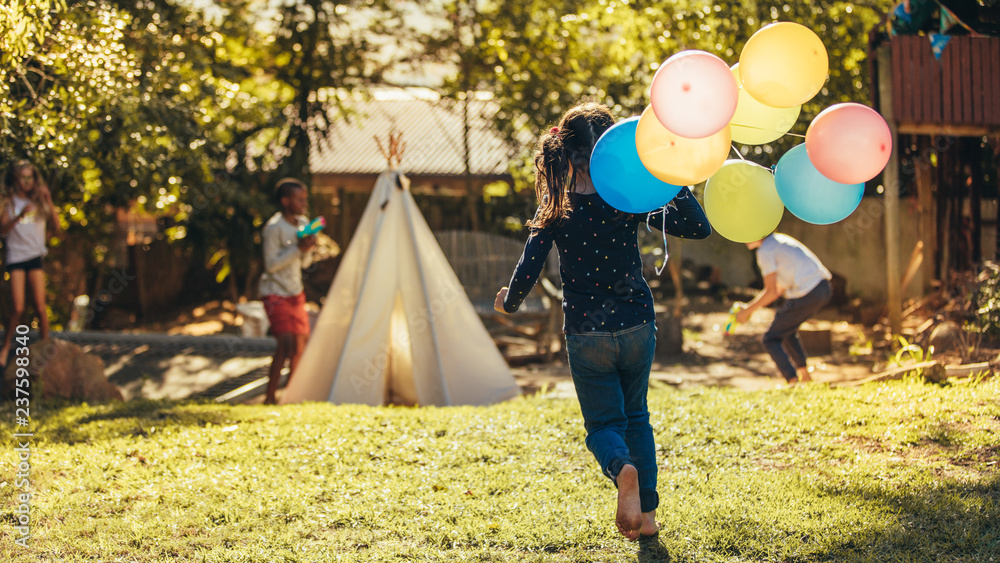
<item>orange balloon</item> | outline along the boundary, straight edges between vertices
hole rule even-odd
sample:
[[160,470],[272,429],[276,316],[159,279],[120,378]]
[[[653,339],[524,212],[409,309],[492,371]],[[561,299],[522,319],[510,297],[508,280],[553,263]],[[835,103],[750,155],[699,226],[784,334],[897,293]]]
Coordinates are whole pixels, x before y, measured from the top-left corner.
[[706,180],[722,167],[731,149],[731,137],[729,125],[709,137],[694,139],[682,137],[666,129],[660,122],[652,110],[652,106],[648,106],[643,112],[636,129],[636,146],[641,162],[654,177],[670,184],[681,186],[697,184]]

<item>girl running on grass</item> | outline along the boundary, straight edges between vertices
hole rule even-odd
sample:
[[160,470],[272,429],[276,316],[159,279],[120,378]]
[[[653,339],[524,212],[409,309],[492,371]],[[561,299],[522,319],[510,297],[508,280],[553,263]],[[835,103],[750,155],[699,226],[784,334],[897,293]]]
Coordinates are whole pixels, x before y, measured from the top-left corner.
[[13,337],[25,308],[26,286],[30,286],[34,304],[39,320],[40,335],[43,340],[49,338],[49,322],[47,313],[43,259],[48,253],[46,241],[49,234],[58,235],[61,231],[58,212],[52,201],[49,189],[34,165],[26,159],[15,163],[8,171],[6,180],[7,192],[0,203],[0,236],[4,237],[6,271],[9,275],[12,307],[0,349],[0,369],[5,368]]
[[495,309],[503,313],[515,312],[539,277],[553,242],[558,250],[563,293],[564,327],[568,360],[587,432],[586,445],[618,490],[616,524],[620,533],[630,540],[658,533],[655,513],[658,503],[655,447],[646,398],[655,345],[655,319],[652,294],[644,278],[637,240],[638,225],[644,222],[671,235],[684,238],[706,238],[712,230],[700,205],[685,187],[666,209],[647,214],[622,213],[606,203],[596,191],[589,175],[590,156],[599,137],[615,123],[609,110],[600,104],[586,103],[570,109],[540,141],[536,153],[536,195],[540,204],[532,221],[526,246],[509,283],[496,294]]

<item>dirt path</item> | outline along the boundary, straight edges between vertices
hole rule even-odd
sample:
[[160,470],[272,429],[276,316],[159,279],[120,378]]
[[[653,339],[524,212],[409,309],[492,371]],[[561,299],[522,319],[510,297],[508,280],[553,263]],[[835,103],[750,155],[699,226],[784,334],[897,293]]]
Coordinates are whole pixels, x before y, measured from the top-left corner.
[[[726,312],[694,313],[685,318],[683,353],[674,357],[657,358],[650,376],[651,384],[683,387],[703,385],[726,386],[752,391],[785,387],[760,339],[773,318],[773,310],[765,309],[756,314],[751,323],[738,327],[733,335],[725,335],[723,330],[728,317]],[[862,379],[872,373],[872,360],[851,355],[851,346],[865,338],[862,326],[836,320],[835,313],[802,327],[813,339],[822,343],[827,330],[829,335],[829,354],[811,354],[809,359],[815,382],[834,383]],[[549,364],[541,364],[512,368],[515,378],[527,394],[548,388],[552,396],[574,396],[573,386],[568,366],[562,361]]]
[[[723,328],[728,318],[725,304],[706,301],[688,307],[701,311],[687,313],[683,320],[683,354],[667,357],[658,357],[651,373],[652,385],[667,385],[677,387],[704,385],[730,386],[750,391],[778,388],[784,386],[762,344],[760,338],[773,318],[773,310],[765,309],[758,312],[749,324],[738,327],[733,335],[724,335]],[[822,355],[810,352],[810,365],[815,366],[814,379],[819,382],[832,383],[864,378],[872,373],[873,362],[871,358],[852,355],[851,348],[865,340],[865,330],[862,326],[838,320],[838,312],[828,309],[821,318],[803,327],[815,341],[826,342]],[[215,301],[186,310],[176,318],[139,328],[140,332],[156,332],[177,335],[213,335],[239,339],[234,303]],[[574,392],[568,367],[563,360],[548,364],[536,364],[511,368],[516,380],[527,394],[548,388],[552,396],[574,396]]]

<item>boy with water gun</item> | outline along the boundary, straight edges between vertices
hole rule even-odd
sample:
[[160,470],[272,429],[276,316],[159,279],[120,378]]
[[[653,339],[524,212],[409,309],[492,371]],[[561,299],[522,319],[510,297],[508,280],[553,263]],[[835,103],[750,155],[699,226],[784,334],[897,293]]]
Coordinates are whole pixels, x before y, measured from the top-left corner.
[[309,338],[310,328],[301,271],[312,264],[313,258],[311,250],[316,245],[316,235],[325,225],[325,220],[318,218],[312,222],[304,215],[307,205],[307,191],[305,183],[293,178],[285,178],[277,182],[275,194],[281,209],[269,219],[263,230],[263,250],[265,271],[261,278],[259,292],[271,326],[271,332],[277,340],[277,346],[270,369],[265,404],[275,404],[281,372],[287,360],[290,366],[289,381],[293,375]]

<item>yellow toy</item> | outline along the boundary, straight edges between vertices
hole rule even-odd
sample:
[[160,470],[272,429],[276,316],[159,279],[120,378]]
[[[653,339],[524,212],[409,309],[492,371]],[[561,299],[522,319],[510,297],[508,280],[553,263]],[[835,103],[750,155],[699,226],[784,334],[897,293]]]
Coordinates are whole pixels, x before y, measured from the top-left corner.
[[736,302],[729,308],[729,317],[725,326],[724,333],[726,335],[732,335],[739,323],[736,322],[736,316],[739,312],[747,307],[747,304],[742,302]]

